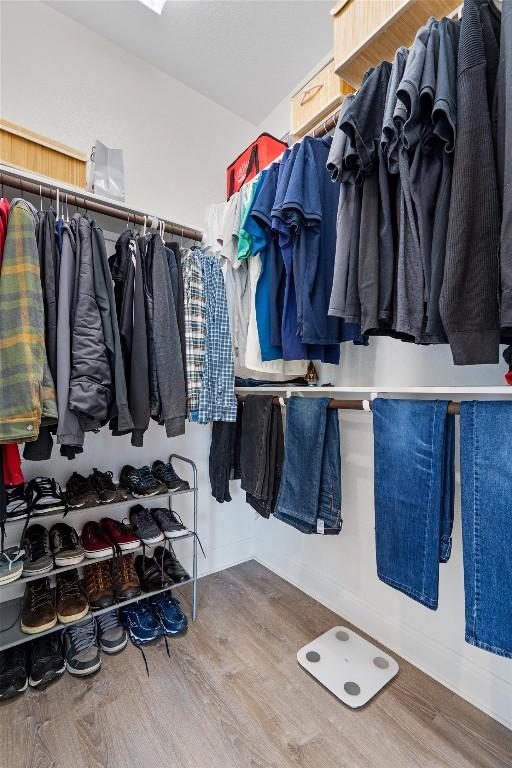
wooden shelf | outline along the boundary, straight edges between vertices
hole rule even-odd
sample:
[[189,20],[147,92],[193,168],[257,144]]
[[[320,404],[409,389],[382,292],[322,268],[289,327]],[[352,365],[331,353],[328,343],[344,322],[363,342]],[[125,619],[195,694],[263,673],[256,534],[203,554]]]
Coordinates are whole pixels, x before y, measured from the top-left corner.
[[392,61],[396,50],[401,46],[410,46],[419,28],[427,22],[430,17],[439,18],[451,15],[460,5],[460,0],[340,0],[332,10],[334,29],[334,65],[336,74],[354,86],[358,86],[367,70],[385,60]]

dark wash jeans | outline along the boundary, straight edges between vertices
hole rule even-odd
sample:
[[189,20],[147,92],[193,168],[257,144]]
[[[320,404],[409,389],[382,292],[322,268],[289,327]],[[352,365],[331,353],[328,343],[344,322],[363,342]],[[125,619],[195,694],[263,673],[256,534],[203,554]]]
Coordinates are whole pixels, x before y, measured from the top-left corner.
[[274,516],[305,533],[317,533],[317,520],[323,521],[325,534],[339,533],[341,529],[341,456],[338,411],[328,409],[329,398],[291,397],[287,404],[286,421],[285,455],[282,478]]
[[454,417],[448,414],[448,401],[390,400],[379,398],[373,402],[375,527],[378,578],[431,609],[438,609],[439,562],[447,562],[450,556],[454,500]]
[[512,403],[503,401],[487,402],[468,401],[461,404],[461,493],[466,627],[465,638],[469,644],[512,659],[512,517],[511,504],[512,472]]
[[279,485],[283,458],[283,433],[280,407],[272,404],[273,395],[248,395],[245,399],[243,413],[240,456],[241,486],[246,492],[246,500],[261,515],[268,518],[273,508]]

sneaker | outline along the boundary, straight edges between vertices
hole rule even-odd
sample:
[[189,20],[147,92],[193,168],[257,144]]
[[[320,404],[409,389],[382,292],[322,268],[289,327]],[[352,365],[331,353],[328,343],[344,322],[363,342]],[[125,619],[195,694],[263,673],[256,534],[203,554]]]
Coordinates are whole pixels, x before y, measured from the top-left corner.
[[110,564],[110,560],[84,566],[84,577],[85,591],[91,611],[106,608],[114,604],[115,596],[114,586],[111,573]]
[[185,632],[188,626],[188,621],[187,617],[181,609],[179,601],[171,596],[169,592],[165,592],[148,599],[148,603],[151,609],[157,615],[166,635],[177,635]]
[[23,633],[34,634],[48,630],[55,626],[57,622],[57,616],[54,601],[53,594],[50,588],[50,582],[48,578],[42,578],[31,582],[26,585],[22,603],[21,622],[20,626]]
[[0,586],[14,581],[20,577],[23,571],[23,562],[24,550],[17,547],[10,547],[0,552]]
[[145,544],[151,546],[163,540],[164,535],[153,519],[150,510],[138,504],[129,509],[129,520],[131,528],[137,537]]
[[56,567],[64,567],[70,565],[76,565],[82,562],[85,556],[85,552],[78,535],[75,529],[64,523],[57,523],[49,531],[50,545],[53,554]]
[[24,645],[18,645],[1,652],[0,653],[0,700],[12,698],[22,693],[27,689],[28,684],[26,650]]
[[33,514],[44,514],[48,512],[54,512],[67,509],[64,495],[60,486],[54,478],[38,477],[30,481],[27,485],[27,495],[31,502],[30,502]]
[[138,555],[135,561],[135,568],[141,585],[144,591],[149,592],[164,588],[173,584],[173,582],[165,572],[160,567],[155,558]]
[[167,464],[160,460],[156,460],[152,466],[152,472],[155,477],[163,483],[164,483],[171,492],[186,490],[190,489],[189,483],[178,476],[174,469],[170,460]]
[[155,523],[162,532],[166,538],[177,538],[185,535],[189,533],[188,529],[181,521],[174,511],[165,508],[156,508],[151,510],[151,514]]
[[55,632],[33,640],[30,644],[30,673],[29,682],[30,686],[35,687],[42,685],[46,685],[51,681],[57,678],[65,672],[65,663],[63,655],[59,632]]
[[165,572],[172,581],[176,584],[190,580],[190,574],[185,570],[176,556],[173,549],[168,550],[162,547],[156,547],[154,551],[154,558],[157,563],[159,568],[162,567]]
[[101,521],[101,526],[106,536],[113,544],[118,546],[123,551],[130,551],[139,547],[141,543],[138,537],[132,532],[128,526],[121,522],[110,518],[103,518]]
[[96,672],[101,666],[101,656],[97,636],[97,625],[94,617],[90,616],[84,620],[67,628],[64,633],[65,655],[65,662],[67,671],[72,675],[81,676],[85,676]]
[[81,539],[85,554],[85,558],[94,558],[112,555],[114,551],[114,547],[112,541],[106,534],[101,525],[95,521],[89,521],[84,526],[81,533]]
[[140,498],[162,494],[167,492],[167,486],[159,481],[152,473],[148,466],[143,466],[139,470],[130,465],[126,465],[121,469],[120,479],[120,483],[124,488],[128,489],[135,498]]
[[140,595],[141,591],[141,586],[137,572],[134,565],[133,554],[127,554],[120,557],[115,557],[112,561],[112,576],[114,584],[116,599],[120,601],[131,599]]
[[145,600],[121,608],[119,612],[121,621],[123,625],[126,629],[133,644],[138,646],[146,644],[156,640],[163,635],[163,627],[155,614],[149,608]]
[[5,490],[7,498],[7,511],[6,520],[11,521],[17,520],[26,517],[29,511],[29,506],[24,484],[14,485],[16,486],[6,486]]
[[113,473],[109,471],[105,472],[101,472],[95,468],[90,479],[99,499],[101,503],[112,503],[121,502],[127,499],[128,495],[125,490],[117,487],[113,481]]
[[56,597],[57,613],[59,621],[65,624],[76,621],[86,616],[89,610],[89,605],[85,594],[82,588],[77,570],[73,569],[66,572],[57,574],[56,587]]
[[90,477],[86,477],[74,472],[69,479],[66,486],[66,494],[69,507],[73,509],[87,507],[93,507],[99,504],[100,500],[95,488]]
[[127,633],[120,621],[119,615],[119,611],[114,609],[97,617],[97,623],[100,649],[106,653],[111,654],[119,652],[125,648],[127,644]]
[[33,524],[26,530],[22,544],[25,553],[25,557],[23,565],[23,576],[31,576],[45,573],[53,569],[53,559],[50,550],[49,534],[46,528],[39,524]]

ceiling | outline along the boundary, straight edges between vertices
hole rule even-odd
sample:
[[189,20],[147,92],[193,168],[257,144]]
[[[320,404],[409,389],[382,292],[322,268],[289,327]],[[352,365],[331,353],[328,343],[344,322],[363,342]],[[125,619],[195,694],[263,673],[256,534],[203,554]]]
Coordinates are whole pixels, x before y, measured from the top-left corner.
[[166,73],[254,124],[259,124],[332,49],[332,22],[329,12],[334,0],[168,0],[160,16],[136,0],[50,0],[49,5],[129,52],[145,60]]

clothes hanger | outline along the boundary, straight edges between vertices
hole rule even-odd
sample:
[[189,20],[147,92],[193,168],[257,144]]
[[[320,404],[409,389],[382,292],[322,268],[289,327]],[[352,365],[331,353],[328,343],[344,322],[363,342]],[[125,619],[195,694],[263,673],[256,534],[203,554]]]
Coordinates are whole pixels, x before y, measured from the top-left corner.
[[[39,184],[40,206],[40,211],[43,212],[42,192],[42,186],[43,185]],[[58,208],[58,205],[57,206]]]

